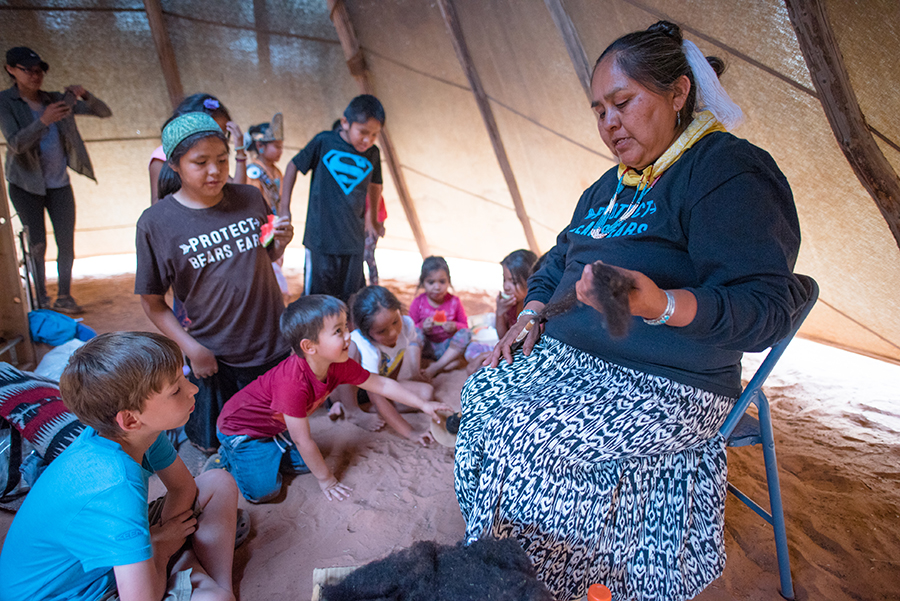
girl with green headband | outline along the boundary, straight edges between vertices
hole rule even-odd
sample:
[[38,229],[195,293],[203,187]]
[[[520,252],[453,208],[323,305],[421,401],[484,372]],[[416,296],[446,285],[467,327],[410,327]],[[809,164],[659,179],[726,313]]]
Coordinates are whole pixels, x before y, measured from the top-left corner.
[[[188,359],[192,372],[190,378],[200,389],[195,398],[197,406],[185,428],[189,441],[209,452],[218,446],[215,425],[221,407],[234,393],[289,355],[290,346],[279,337],[278,322],[285,306],[270,263],[281,257],[294,232],[287,217],[274,219],[274,238],[267,247],[261,241],[261,229],[272,213],[259,191],[250,186],[228,183],[228,149],[224,133],[212,117],[196,111],[172,118],[163,128],[162,139],[168,165],[176,176],[175,190],[144,211],[137,224],[137,262],[135,293],[140,295],[145,313],[161,332],[178,343]],[[179,323],[164,297],[170,287],[191,318],[186,329]]]

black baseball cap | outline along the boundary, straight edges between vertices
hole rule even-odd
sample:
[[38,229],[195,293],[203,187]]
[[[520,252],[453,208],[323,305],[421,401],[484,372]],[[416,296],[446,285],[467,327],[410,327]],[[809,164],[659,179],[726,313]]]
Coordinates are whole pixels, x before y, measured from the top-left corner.
[[42,61],[39,55],[34,51],[26,47],[14,47],[7,51],[6,56],[6,64],[12,66],[20,66],[29,69],[35,66],[39,66],[45,73],[49,68],[48,62]]

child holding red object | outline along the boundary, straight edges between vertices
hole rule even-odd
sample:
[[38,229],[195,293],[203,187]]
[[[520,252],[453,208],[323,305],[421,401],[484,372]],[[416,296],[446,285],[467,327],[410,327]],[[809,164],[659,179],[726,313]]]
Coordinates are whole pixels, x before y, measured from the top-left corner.
[[281,317],[281,333],[291,344],[294,354],[239,392],[227,402],[219,418],[220,464],[233,475],[244,497],[251,502],[260,503],[272,500],[279,494],[282,485],[281,470],[293,473],[313,473],[328,501],[348,498],[351,489],[339,481],[328,466],[311,434],[309,417],[335,388],[342,384],[351,384],[420,410],[439,421],[438,411],[450,413],[451,409],[404,387],[393,380],[369,373],[355,361],[349,359],[350,333],[347,324],[347,307],[341,300],[325,295],[307,295],[290,304]]
[[[245,145],[254,158],[253,162],[246,167],[247,183],[255,187],[261,192],[273,214],[277,216],[278,205],[280,200],[280,188],[283,175],[277,165],[283,153],[283,115],[277,112],[270,122],[251,126],[245,139]],[[289,290],[287,281],[282,269],[284,256],[271,263],[286,305],[289,299]],[[268,243],[263,241],[264,246]]]
[[[172,118],[163,129],[162,138],[167,158],[166,170],[171,170],[178,189],[144,211],[137,223],[135,293],[140,295],[144,312],[161,332],[178,343],[189,360],[192,382],[199,387],[197,407],[184,429],[190,441],[205,451],[213,451],[217,445],[215,423],[224,401],[289,355],[290,346],[278,336],[278,324],[284,305],[270,262],[279,258],[294,234],[288,219],[280,216],[273,224],[274,241],[265,248],[260,243],[261,226],[267,222],[270,212],[261,194],[251,186],[226,183],[228,172],[228,149],[225,136],[214,118],[202,112],[192,112]],[[164,297],[170,286],[192,320],[187,331],[179,323]]]
[[418,288],[424,288],[425,292],[416,297],[410,306],[409,314],[424,336],[423,357],[433,359],[433,363],[423,370],[423,375],[429,379],[443,371],[455,368],[457,363],[463,356],[471,337],[468,327],[468,319],[460,299],[447,291],[451,283],[448,264],[444,258],[439,256],[429,256],[423,263]]

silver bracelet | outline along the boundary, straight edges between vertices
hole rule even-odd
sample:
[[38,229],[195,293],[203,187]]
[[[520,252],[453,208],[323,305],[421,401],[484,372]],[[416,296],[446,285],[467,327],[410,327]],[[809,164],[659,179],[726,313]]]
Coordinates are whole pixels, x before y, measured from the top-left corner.
[[538,313],[535,311],[531,309],[524,309],[518,314],[517,318],[517,322],[523,315],[527,315],[533,317],[537,317]]
[[667,304],[663,313],[657,318],[652,320],[644,318],[645,323],[652,326],[657,326],[666,324],[675,312],[675,297],[667,290],[663,290],[667,298]]

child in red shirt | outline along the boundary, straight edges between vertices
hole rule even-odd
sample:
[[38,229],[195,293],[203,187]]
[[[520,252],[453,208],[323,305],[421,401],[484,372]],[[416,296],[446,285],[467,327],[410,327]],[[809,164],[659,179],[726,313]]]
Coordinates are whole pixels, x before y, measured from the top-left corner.
[[250,502],[259,503],[271,500],[281,491],[281,469],[293,473],[313,473],[328,500],[342,500],[348,497],[351,489],[338,481],[326,463],[311,434],[308,418],[338,385],[351,384],[422,411],[439,421],[438,412],[451,413],[450,407],[420,397],[390,379],[371,374],[348,357],[350,331],[347,326],[347,307],[341,300],[324,295],[303,296],[288,306],[281,318],[281,333],[289,341],[295,353],[233,396],[225,405],[217,423],[220,446],[220,464],[233,475],[244,497]]

